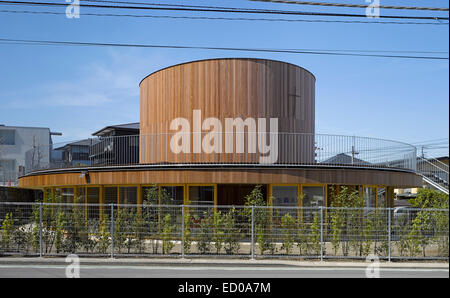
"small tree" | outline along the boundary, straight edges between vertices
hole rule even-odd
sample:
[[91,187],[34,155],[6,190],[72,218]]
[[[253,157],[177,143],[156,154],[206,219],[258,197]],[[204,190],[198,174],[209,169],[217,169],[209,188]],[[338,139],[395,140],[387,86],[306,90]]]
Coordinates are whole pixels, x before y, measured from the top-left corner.
[[3,250],[6,251],[11,247],[11,243],[14,227],[14,222],[12,213],[6,213],[5,218],[2,222],[1,229],[1,245]]
[[233,254],[238,254],[240,249],[240,241],[242,237],[241,230],[237,227],[236,222],[236,218],[238,214],[234,206],[229,212],[225,213],[223,217],[223,222],[224,230],[228,232],[225,233],[224,242],[224,248],[226,253],[230,255]]
[[[60,195],[49,195],[47,198],[47,203],[51,203],[48,205],[43,205],[42,210],[42,236],[44,247],[44,251],[49,254],[52,250],[56,239],[57,221],[58,216],[61,211],[61,207],[55,204],[60,203],[61,199]],[[39,216],[38,218],[38,224],[39,222]]]
[[415,256],[419,253],[420,249],[420,245],[421,231],[420,232],[421,226],[421,222],[419,218],[415,218],[414,220],[413,218],[411,229],[409,233],[408,232],[407,249],[411,258]]
[[373,237],[375,222],[376,219],[374,218],[376,215],[372,213],[367,216],[367,217],[364,223],[363,232],[363,237],[364,241],[362,245],[361,255],[365,256],[369,255],[372,246],[374,241]]
[[147,189],[144,201],[141,209],[142,215],[142,219],[144,224],[145,230],[152,239],[151,244],[152,251],[155,255],[158,251],[159,247],[159,237],[158,204],[158,187],[155,185],[148,189]]
[[33,247],[34,252],[38,252],[40,249],[40,205],[37,205],[37,204],[32,206],[32,214],[30,220],[32,224],[31,239],[32,249]]
[[438,252],[440,256],[447,257],[449,256],[449,211],[436,211],[434,215],[435,226],[436,226],[434,241],[437,243],[438,248]]
[[84,209],[84,201],[82,196],[75,198],[75,203],[70,211],[66,212],[65,219],[65,228],[64,228],[66,236],[63,242],[63,248],[64,252],[71,253],[75,253],[82,245],[83,233],[86,228],[86,221]]
[[98,239],[98,251],[102,254],[106,254],[111,242],[110,237],[110,232],[109,219],[107,213],[103,215],[102,223],[100,227],[99,235]]
[[403,218],[398,219],[396,224],[394,228],[394,230],[398,236],[399,239],[396,243],[397,248],[399,252],[400,256],[404,256],[409,246],[409,237],[408,233],[410,232],[411,228],[411,224],[412,223],[408,222],[407,218],[403,217]]
[[199,227],[199,234],[198,238],[197,247],[200,253],[205,254],[210,252],[212,248],[213,233],[213,229],[214,219],[210,209],[208,211],[203,213],[203,217],[200,222]]
[[98,243],[97,240],[92,237],[92,235],[95,235],[99,229],[99,225],[98,220],[94,219],[88,219],[85,223],[82,230],[81,235],[82,235],[81,240],[81,246],[85,249],[86,253],[93,252]]
[[133,215],[133,223],[134,245],[137,253],[143,253],[144,250],[145,252],[145,222],[142,215],[136,212]]
[[[189,253],[191,248],[192,240],[191,230],[193,223],[193,219],[188,208],[183,207],[184,209],[184,249],[185,253]],[[186,203],[189,205],[189,202]]]
[[125,243],[127,239],[126,234],[127,230],[126,232],[127,225],[126,227],[127,217],[127,212],[126,208],[119,208],[117,212],[114,221],[114,247],[118,248],[117,249],[120,254],[123,247],[124,248],[125,247]]
[[296,228],[295,219],[288,213],[286,213],[282,218],[281,222],[281,226],[283,238],[283,242],[281,248],[285,250],[285,251],[288,256],[291,252],[294,245],[295,237],[295,232]]
[[334,209],[333,208],[330,212],[331,222],[330,226],[332,235],[331,238],[331,242],[334,252],[335,256],[337,253],[341,245],[342,237],[341,239],[342,236],[344,225],[343,219],[341,215],[343,213],[338,210]]
[[214,220],[213,224],[214,228],[213,240],[215,249],[216,249],[216,253],[219,254],[224,244],[225,236],[227,232],[225,229],[224,223],[224,219],[222,214],[220,210],[219,212],[214,213]]
[[349,255],[350,248],[354,249],[355,253],[359,251],[361,255],[363,244],[363,231],[361,227],[363,226],[363,215],[360,209],[353,209],[356,208],[364,208],[364,200],[363,198],[356,189],[352,191],[346,187],[341,187],[338,194],[332,189],[331,195],[332,197],[331,207],[333,207],[330,212],[331,220],[332,244],[336,253],[338,247],[341,246],[343,256]]
[[173,248],[175,244],[171,241],[173,236],[173,233],[175,229],[175,225],[172,224],[171,214],[166,214],[164,218],[163,217],[162,228],[162,232],[163,250],[163,254],[170,254],[170,253]]
[[271,241],[269,236],[270,232],[270,212],[268,208],[265,200],[261,190],[262,185],[256,185],[249,195],[248,194],[245,198],[244,208],[240,211],[248,221],[249,227],[252,223],[251,222],[252,219],[251,215],[252,209],[252,205],[254,208],[253,210],[254,214],[254,225],[256,240],[261,256],[267,251],[274,251],[275,245]]
[[56,235],[55,244],[56,252],[59,253],[63,251],[64,249],[64,240],[65,242],[64,235],[64,229],[66,225],[66,218],[64,212],[59,212],[57,216],[56,223]]
[[321,241],[320,243],[321,238],[320,236],[321,234],[321,230],[320,225],[318,212],[315,212],[314,215],[313,221],[311,225],[311,234],[310,239],[311,247],[315,255],[319,256],[321,253]]
[[388,235],[389,233],[388,228],[388,224],[386,220],[388,212],[391,212],[388,210],[384,209],[381,216],[379,213],[375,220],[375,231],[381,231],[383,234],[381,241],[379,236],[375,237],[374,242],[374,254],[384,256],[388,255],[389,245]]
[[20,251],[24,251],[22,252],[28,253],[32,238],[31,237],[32,233],[32,229],[26,226],[22,226],[15,229],[14,230],[12,235],[12,239],[13,243],[17,246],[17,250]]
[[300,255],[307,255],[309,251],[309,243],[308,245],[309,238],[309,234],[308,225],[304,222],[303,217],[303,216],[297,220],[297,247],[298,245]]
[[[433,242],[437,243],[439,253],[448,256],[449,238],[449,222],[448,220],[449,196],[441,192],[429,189],[420,189],[416,197],[409,200],[412,206],[416,208],[427,209],[429,210],[420,210],[412,222],[412,229],[410,233],[410,254],[415,252],[416,245],[421,247],[424,258],[426,254],[426,247]],[[446,211],[431,210],[429,209],[441,209]]]

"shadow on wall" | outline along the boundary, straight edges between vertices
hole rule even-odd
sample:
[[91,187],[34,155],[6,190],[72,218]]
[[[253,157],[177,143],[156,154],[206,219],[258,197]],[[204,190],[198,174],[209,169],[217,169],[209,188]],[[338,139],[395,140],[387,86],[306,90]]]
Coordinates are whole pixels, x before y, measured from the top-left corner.
[[41,200],[43,196],[43,192],[41,190],[27,189],[11,187],[6,187],[0,186],[0,202],[36,202],[37,200]]

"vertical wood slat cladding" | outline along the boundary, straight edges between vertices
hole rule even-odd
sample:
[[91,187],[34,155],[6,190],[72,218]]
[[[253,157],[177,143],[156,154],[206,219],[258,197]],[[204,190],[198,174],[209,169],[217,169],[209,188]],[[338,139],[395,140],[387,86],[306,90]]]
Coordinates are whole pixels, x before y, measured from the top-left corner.
[[[225,118],[267,118],[278,118],[278,129],[280,133],[314,133],[314,92],[315,78],[311,73],[295,65],[272,60],[235,58],[236,59],[217,59],[197,61],[174,66],[155,72],[144,79],[140,85],[140,102],[141,108],[140,131],[142,138],[140,149],[140,163],[218,162],[223,163],[250,162],[259,163],[259,154],[217,153],[175,154],[170,151],[170,139],[171,135],[156,137],[157,134],[176,133],[169,130],[170,121],[180,117],[190,120],[192,132],[193,119],[192,111],[196,109],[201,110],[203,120],[210,117],[218,118],[221,122],[224,130]],[[295,136],[279,135],[278,163],[311,162],[314,158],[314,143],[310,140],[312,136]],[[209,132],[205,131],[201,133],[203,137]],[[244,143],[247,149],[247,138]]]

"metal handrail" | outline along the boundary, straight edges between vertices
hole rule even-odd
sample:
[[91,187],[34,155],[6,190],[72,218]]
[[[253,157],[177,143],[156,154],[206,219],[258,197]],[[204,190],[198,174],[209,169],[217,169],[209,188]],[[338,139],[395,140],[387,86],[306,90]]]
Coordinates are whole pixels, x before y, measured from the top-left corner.
[[[66,161],[58,160],[52,160],[48,165],[41,162],[28,163],[32,164],[39,164],[39,168],[29,167],[25,169],[27,174],[38,170],[102,166],[145,165],[199,165],[203,164],[212,165],[226,165],[230,164],[239,165],[281,165],[294,166],[298,165],[329,166],[344,166],[372,168],[389,168],[416,171],[416,148],[410,144],[388,140],[365,137],[304,133],[287,133],[283,132],[273,133],[247,133],[238,132],[231,138],[236,149],[237,153],[227,153],[225,145],[229,133],[220,132],[214,135],[222,139],[221,152],[204,153],[202,146],[200,153],[181,152],[177,153],[171,152],[170,142],[175,133],[167,133],[103,137],[91,138],[89,143],[89,159],[84,161],[70,160]],[[277,145],[269,148],[277,150],[277,158],[274,163],[262,162],[258,158],[264,154],[259,154],[259,136],[265,136],[264,145],[270,145],[276,136]],[[51,151],[55,148],[60,148],[72,142],[66,142],[62,144],[54,144],[50,147],[39,149]],[[255,147],[257,151],[249,151],[249,139],[258,141]],[[237,150],[236,142],[242,141],[243,152]],[[209,132],[200,132],[200,139],[204,138]],[[189,147],[192,151],[193,139],[191,139]],[[192,137],[193,133],[188,133],[188,137]]]
[[[418,156],[419,161],[425,162],[438,169],[445,172],[449,173],[449,169],[448,169],[444,169],[438,166],[431,162],[430,161],[429,159],[426,159],[422,157]],[[449,166],[445,164],[437,160],[438,159],[430,158],[434,161],[437,161],[441,163],[443,165],[448,167]]]
[[429,160],[422,157],[418,157],[417,168],[417,172],[422,176],[424,181],[433,187],[449,195],[449,171],[444,169],[429,161]]

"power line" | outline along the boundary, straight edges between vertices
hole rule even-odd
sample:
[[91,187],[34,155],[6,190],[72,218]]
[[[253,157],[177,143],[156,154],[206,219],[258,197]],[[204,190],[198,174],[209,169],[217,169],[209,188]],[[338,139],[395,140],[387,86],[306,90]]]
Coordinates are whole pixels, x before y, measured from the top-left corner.
[[[131,6],[115,6],[111,5],[85,4],[79,4],[80,7],[100,8],[117,9],[147,10],[158,10],[181,11],[209,12],[230,13],[241,13],[264,14],[298,15],[318,16],[337,17],[350,17],[365,18],[368,16],[361,14],[349,14],[314,12],[293,11],[277,10],[253,10],[238,8],[216,9],[195,8],[179,7],[169,7]],[[62,6],[66,7],[68,5],[63,3],[43,2],[7,1],[0,1],[0,4],[42,6]],[[409,16],[387,15],[380,15],[379,18],[400,19],[434,20],[449,20],[449,17],[425,16]]]
[[424,141],[414,142],[410,144],[421,144],[430,143],[434,143],[440,141],[438,142],[442,142],[446,141],[448,144],[449,139],[447,138],[439,138],[441,139],[436,139]]
[[264,52],[273,53],[302,54],[327,55],[344,56],[374,57],[381,58],[417,59],[436,60],[449,60],[448,57],[419,56],[399,55],[393,55],[349,53],[345,53],[333,51],[322,51],[302,49],[303,50],[275,49],[249,48],[214,47],[198,46],[168,45],[136,44],[114,43],[79,42],[75,41],[59,41],[37,40],[12,39],[0,38],[0,43],[5,44],[10,44],[43,45],[78,46],[97,46],[106,47],[110,46],[115,47],[125,47],[148,48],[158,48],[181,49],[213,50],[230,51]]
[[[303,1],[279,0],[250,0],[248,1],[261,2],[269,2],[287,4],[296,4],[303,5],[320,6],[335,7],[356,8],[366,8],[369,6],[367,5],[356,4],[338,3],[321,2]],[[379,5],[377,6],[372,6],[375,8],[387,9],[408,10],[418,10],[439,11],[449,11],[449,8],[431,7],[426,7],[404,6],[395,6]]]
[[[449,25],[449,22],[432,22],[434,23],[426,22],[402,22],[380,21],[361,21],[353,20],[349,21],[341,20],[305,19],[291,19],[269,18],[253,18],[231,17],[215,17],[193,16],[180,16],[158,15],[121,14],[99,13],[87,13],[83,12],[83,16],[117,17],[151,18],[158,19],[178,19],[201,20],[215,20],[238,21],[258,21],[281,22],[295,22],[318,23],[335,23],[358,24],[385,24],[408,25]],[[67,13],[61,12],[42,11],[16,10],[0,10],[0,13],[32,14],[60,15],[64,15]]]

